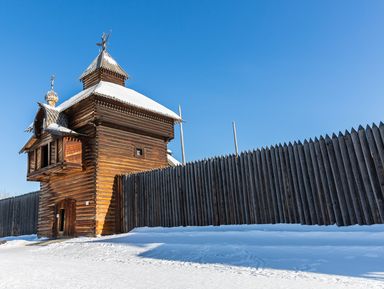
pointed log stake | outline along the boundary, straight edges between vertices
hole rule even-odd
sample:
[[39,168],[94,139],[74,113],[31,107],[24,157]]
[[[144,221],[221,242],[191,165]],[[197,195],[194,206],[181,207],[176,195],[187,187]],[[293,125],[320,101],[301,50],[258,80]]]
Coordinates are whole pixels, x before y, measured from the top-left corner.
[[180,123],[180,137],[182,153],[182,164],[185,165],[186,163],[185,155],[184,138],[183,129],[183,125],[182,114],[181,107],[179,104],[179,115],[181,120]]

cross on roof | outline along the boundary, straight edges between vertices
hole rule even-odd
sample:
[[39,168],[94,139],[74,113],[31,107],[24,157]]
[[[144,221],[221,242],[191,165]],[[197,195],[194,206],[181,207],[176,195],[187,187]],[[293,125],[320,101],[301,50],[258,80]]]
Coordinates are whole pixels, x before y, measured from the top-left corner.
[[51,90],[54,90],[54,87],[55,75],[53,75],[52,74],[50,83],[51,87]]
[[101,39],[102,39],[102,42],[98,43],[96,43],[97,46],[101,46],[102,47],[102,51],[105,51],[106,50],[107,42],[110,36],[110,33],[107,33],[109,34],[103,32]]

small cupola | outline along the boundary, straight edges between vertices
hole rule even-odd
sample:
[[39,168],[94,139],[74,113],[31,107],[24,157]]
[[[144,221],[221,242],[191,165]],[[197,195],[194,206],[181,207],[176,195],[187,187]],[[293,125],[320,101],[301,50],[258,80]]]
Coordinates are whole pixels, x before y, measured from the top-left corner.
[[80,77],[80,81],[82,81],[84,90],[102,81],[106,81],[125,86],[125,80],[128,79],[128,74],[124,70],[112,57],[107,51],[107,44],[110,34],[103,33],[101,42],[96,45],[101,47],[101,51],[88,67],[82,74]]
[[55,77],[53,74],[51,77],[51,89],[46,93],[45,98],[46,101],[50,106],[55,107],[55,106],[59,99],[57,94],[54,90],[54,83]]

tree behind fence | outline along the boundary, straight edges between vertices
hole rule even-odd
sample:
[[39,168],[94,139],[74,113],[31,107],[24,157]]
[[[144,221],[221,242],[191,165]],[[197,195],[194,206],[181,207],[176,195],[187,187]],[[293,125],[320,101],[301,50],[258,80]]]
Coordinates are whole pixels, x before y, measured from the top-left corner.
[[191,163],[186,165],[117,177],[115,187],[118,207],[121,207],[121,215],[117,217],[122,231],[126,232],[136,227],[151,226],[192,226],[236,224],[291,223],[327,225],[334,224],[341,226],[357,224],[371,224],[384,223],[384,125],[355,129],[334,136],[290,144],[286,144],[243,153],[237,157],[233,156],[220,157]]
[[0,237],[7,236],[14,236],[28,234],[36,234],[37,230],[38,213],[39,199],[39,192],[35,192],[23,195],[0,200]]

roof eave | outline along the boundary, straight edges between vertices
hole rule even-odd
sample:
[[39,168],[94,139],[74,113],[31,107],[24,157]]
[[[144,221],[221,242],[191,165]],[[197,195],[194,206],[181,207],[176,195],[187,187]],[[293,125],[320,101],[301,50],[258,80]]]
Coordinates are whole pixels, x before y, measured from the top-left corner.
[[161,116],[165,118],[172,119],[175,123],[179,123],[183,121],[180,117],[179,118],[175,112],[175,115],[177,116],[173,116],[163,113],[149,109],[130,103],[126,102],[124,102],[118,99],[108,95],[105,95],[96,91],[95,91],[91,94],[98,96],[100,96],[107,99],[112,99],[117,102],[121,104],[129,107],[134,108],[151,113],[157,115]]
[[34,146],[33,145],[37,140],[37,139],[34,135],[32,136],[31,136],[27,142],[21,149],[19,152],[19,154],[20,154],[24,153],[28,151],[30,147]]

